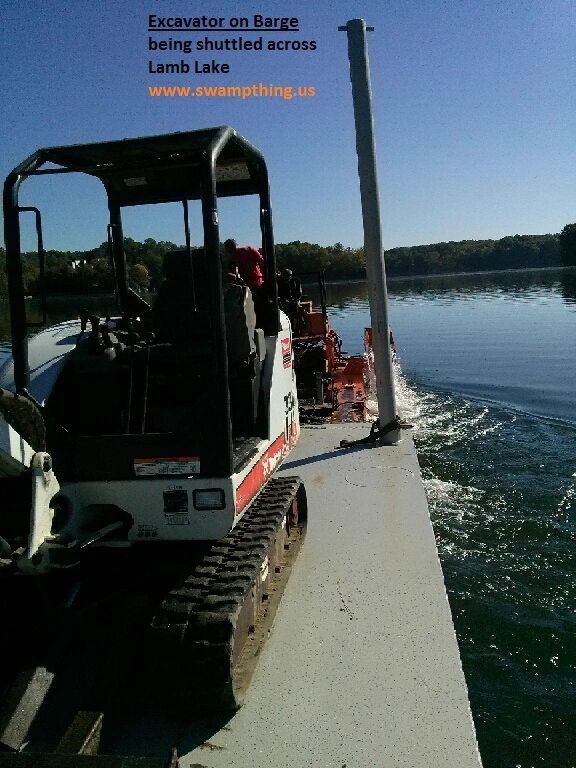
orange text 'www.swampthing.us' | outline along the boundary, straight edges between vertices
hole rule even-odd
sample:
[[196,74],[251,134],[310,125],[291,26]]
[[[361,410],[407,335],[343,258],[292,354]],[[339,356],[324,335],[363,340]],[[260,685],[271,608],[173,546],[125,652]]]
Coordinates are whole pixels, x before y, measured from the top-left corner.
[[242,99],[259,98],[280,98],[284,100],[291,100],[295,98],[310,98],[316,96],[316,90],[314,86],[306,85],[278,85],[258,83],[250,85],[202,86],[148,86],[148,93],[150,97],[163,97],[176,98],[180,97],[221,98],[238,98]]

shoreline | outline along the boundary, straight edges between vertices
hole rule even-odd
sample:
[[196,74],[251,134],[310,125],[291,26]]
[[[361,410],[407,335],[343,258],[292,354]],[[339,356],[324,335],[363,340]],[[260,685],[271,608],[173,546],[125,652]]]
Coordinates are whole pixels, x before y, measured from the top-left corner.
[[[574,266],[558,266],[536,267],[523,267],[515,269],[501,269],[483,270],[468,272],[447,272],[427,273],[415,275],[399,275],[387,276],[387,282],[393,282],[405,280],[418,280],[430,278],[488,275],[507,273],[546,272],[553,271],[574,271],[576,274],[576,265]],[[326,284],[354,284],[367,282],[367,278],[335,279],[326,280]],[[302,284],[312,284],[306,282]]]

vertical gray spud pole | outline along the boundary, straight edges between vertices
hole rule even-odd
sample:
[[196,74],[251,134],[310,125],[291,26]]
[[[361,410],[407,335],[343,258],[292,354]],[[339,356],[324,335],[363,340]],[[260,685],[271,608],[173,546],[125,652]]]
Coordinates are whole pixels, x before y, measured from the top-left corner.
[[[347,32],[354,112],[364,234],[364,247],[368,285],[379,418],[380,426],[383,427],[393,421],[397,415],[392,362],[389,334],[387,291],[377,175],[370,78],[366,34],[367,27],[364,19],[354,19],[338,29]],[[382,442],[389,444],[398,443],[401,431],[395,429],[382,436]]]

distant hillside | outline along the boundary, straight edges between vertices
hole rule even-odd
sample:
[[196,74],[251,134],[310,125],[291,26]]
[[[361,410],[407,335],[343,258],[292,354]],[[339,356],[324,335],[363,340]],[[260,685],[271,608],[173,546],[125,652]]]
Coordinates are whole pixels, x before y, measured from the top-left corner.
[[[516,235],[497,240],[488,240],[449,242],[391,249],[385,252],[387,275],[392,276],[409,276],[418,275],[558,266],[562,266],[559,235]],[[365,277],[365,263],[363,249],[344,248],[340,243],[327,248],[308,243],[294,242],[276,246],[279,266],[289,266],[296,272],[322,268],[326,271],[327,277]]]
[[392,275],[408,275],[497,270],[562,266],[559,235],[517,235],[505,237],[499,240],[488,240],[449,242],[405,248],[396,248],[386,252],[387,271]]
[[[389,276],[403,276],[561,266],[562,258],[559,235],[516,235],[494,240],[447,242],[409,247],[395,248],[386,251],[386,267]],[[107,242],[98,247],[89,251],[64,252],[51,250],[46,252],[48,289],[55,293],[73,293],[112,290],[112,275],[107,256]],[[275,246],[279,268],[289,267],[298,274],[323,269],[328,279],[351,279],[365,277],[365,260],[362,248],[353,249],[345,247],[339,242],[331,247],[297,241]],[[162,280],[162,257],[166,251],[178,247],[174,243],[163,241],[158,242],[150,238],[141,243],[127,238],[125,248],[131,284],[138,289],[156,288]],[[38,278],[38,264],[35,254],[24,254],[24,279],[27,292],[34,295]],[[6,295],[5,250],[0,248],[0,295]]]

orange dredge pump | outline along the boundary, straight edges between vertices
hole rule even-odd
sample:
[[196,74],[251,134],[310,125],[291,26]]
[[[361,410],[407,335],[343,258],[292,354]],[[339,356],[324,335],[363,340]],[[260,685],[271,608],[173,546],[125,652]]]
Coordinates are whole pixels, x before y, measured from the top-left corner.
[[312,300],[305,297],[300,301],[293,342],[301,420],[318,421],[358,422],[367,421],[366,403],[370,377],[368,364],[371,352],[371,329],[365,329],[365,355],[350,356],[343,352],[341,339],[328,321],[325,278],[323,272],[301,275],[304,279],[313,275],[316,281],[319,306],[315,308]]

